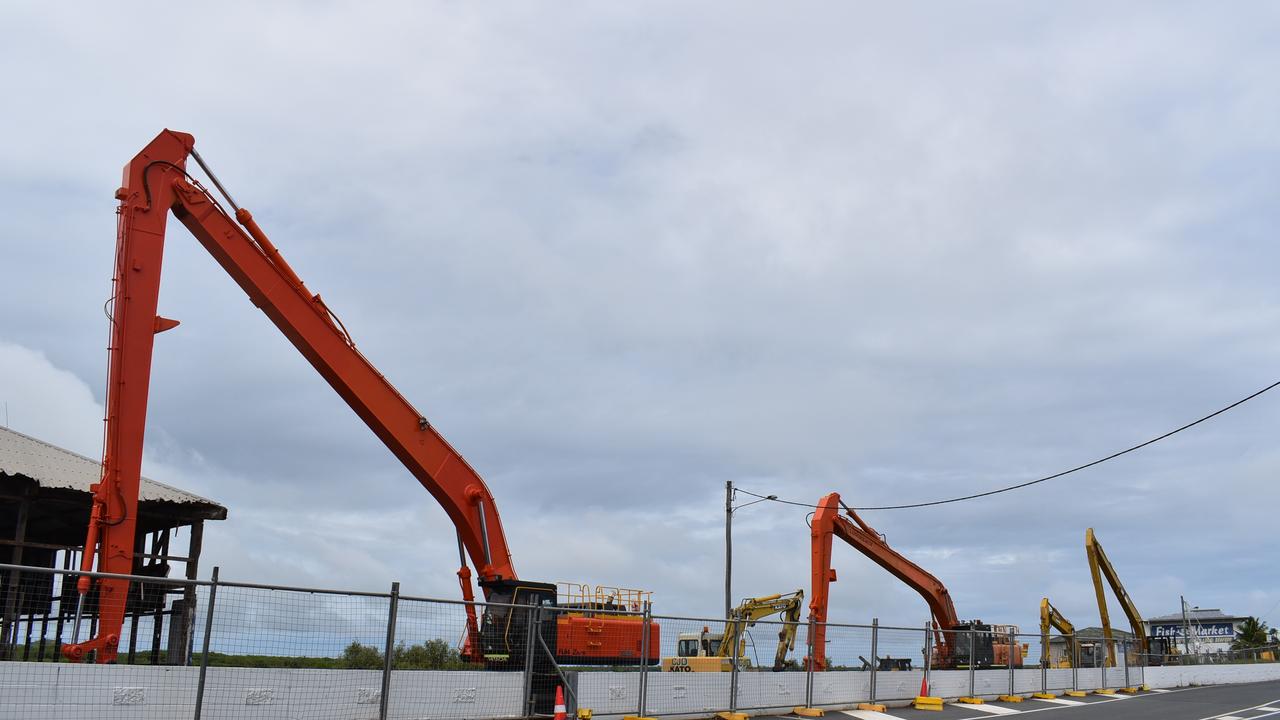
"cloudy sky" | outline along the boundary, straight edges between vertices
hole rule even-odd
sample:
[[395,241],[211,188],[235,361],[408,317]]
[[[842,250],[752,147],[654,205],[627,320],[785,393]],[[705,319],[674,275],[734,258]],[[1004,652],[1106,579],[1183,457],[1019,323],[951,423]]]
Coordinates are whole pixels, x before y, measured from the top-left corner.
[[[99,455],[107,321],[119,168],[165,126],[193,133],[204,157],[350,329],[361,349],[483,474],[497,497],[521,576],[651,588],[659,613],[719,613],[722,603],[724,482],[809,503],[835,489],[852,505],[896,504],[976,492],[1060,470],[1155,436],[1280,379],[1280,292],[1274,280],[1280,167],[1279,12],[1269,4],[1041,4],[657,3],[368,4],[332,2],[256,6],[9,4],[0,13],[6,111],[0,119],[0,391],[10,427],[93,457]],[[183,323],[157,341],[145,473],[225,503],[231,517],[207,530],[205,557],[225,578],[375,589],[399,579],[410,593],[456,597],[456,539],[442,511],[177,223],[171,224],[160,312]],[[1275,574],[1279,396],[1265,396],[1193,431],[1101,467],[1027,490],[959,505],[865,514],[891,543],[948,583],[961,616],[1031,626],[1044,594],[1080,626],[1098,622],[1081,541],[1094,526],[1143,613],[1174,613],[1181,593],[1193,604],[1277,619],[1280,583]],[[806,511],[762,502],[735,513],[735,596],[808,588]],[[925,603],[849,547],[837,547],[832,619],[920,624]]]

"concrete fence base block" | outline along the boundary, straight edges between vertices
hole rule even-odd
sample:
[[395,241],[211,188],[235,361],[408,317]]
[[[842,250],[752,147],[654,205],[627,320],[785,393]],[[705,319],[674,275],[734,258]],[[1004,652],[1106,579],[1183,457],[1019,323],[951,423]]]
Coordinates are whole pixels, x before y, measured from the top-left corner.
[[943,708],[943,701],[941,697],[921,696],[915,698],[912,704],[915,709],[927,711],[941,711]]

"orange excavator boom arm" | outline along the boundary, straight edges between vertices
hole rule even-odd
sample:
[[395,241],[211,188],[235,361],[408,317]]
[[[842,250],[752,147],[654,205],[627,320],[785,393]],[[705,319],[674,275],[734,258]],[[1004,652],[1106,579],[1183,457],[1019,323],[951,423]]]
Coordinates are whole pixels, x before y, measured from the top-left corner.
[[[164,130],[125,166],[123,185],[118,191],[118,229],[102,478],[93,488],[94,498],[81,570],[90,571],[96,554],[99,572],[126,574],[132,573],[139,486],[154,335],[177,324],[156,315],[167,218],[171,211],[278,328],[447,512],[482,582],[517,578],[494,498],[480,476],[361,353],[319,296],[310,292],[245,209],[226,210],[186,172],[188,156],[203,165],[190,134]],[[64,654],[73,660],[96,650],[98,663],[114,661],[124,614],[128,582],[105,578],[98,582],[100,615],[97,638],[64,646]],[[79,586],[82,595],[90,590],[89,578],[82,576]],[[460,571],[465,597],[470,584]]]
[[[936,631],[951,629],[961,624],[948,591],[941,581],[890,547],[879,533],[843,504],[838,493],[830,493],[820,500],[811,522],[811,573],[812,595],[810,607],[815,623],[812,663],[815,669],[825,669],[825,630],[830,582],[836,581],[836,574],[831,565],[832,536],[839,537],[919,593],[930,607]],[[944,633],[938,632],[936,642],[940,656],[948,656],[951,645]],[[840,513],[841,506],[847,513],[847,517]]]

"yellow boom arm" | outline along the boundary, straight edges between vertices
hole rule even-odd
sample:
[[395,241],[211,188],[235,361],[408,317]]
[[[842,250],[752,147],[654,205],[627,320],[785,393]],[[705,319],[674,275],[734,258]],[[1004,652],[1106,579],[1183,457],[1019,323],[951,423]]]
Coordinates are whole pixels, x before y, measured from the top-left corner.
[[1085,547],[1099,608],[1101,623],[1107,648],[1107,666],[1115,667],[1115,645],[1101,576],[1105,576],[1128,618],[1133,636],[1137,642],[1138,652],[1144,654],[1149,651],[1149,644],[1143,624],[1142,617],[1121,583],[1115,570],[1095,536],[1093,528],[1088,528],[1086,534]]
[[795,640],[804,598],[803,589],[787,594],[777,594],[745,600],[731,613],[731,617],[725,626],[723,638],[719,645],[717,653],[719,657],[731,657],[746,630],[763,618],[776,614],[782,614],[783,626],[778,634],[779,640],[773,670],[783,670],[788,652],[794,649]]
[[1076,664],[1078,656],[1078,642],[1075,636],[1074,626],[1055,608],[1050,603],[1048,598],[1043,598],[1040,605],[1041,649],[1041,665],[1047,667],[1049,663],[1049,633],[1051,627],[1057,629],[1062,634],[1066,644],[1072,666]]

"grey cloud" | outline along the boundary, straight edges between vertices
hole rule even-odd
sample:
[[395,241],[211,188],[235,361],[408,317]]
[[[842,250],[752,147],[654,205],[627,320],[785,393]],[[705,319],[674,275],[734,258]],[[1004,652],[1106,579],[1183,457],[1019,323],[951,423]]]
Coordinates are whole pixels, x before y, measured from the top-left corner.
[[[1275,215],[1275,10],[1258,3],[1229,14],[1158,4],[1063,9],[996,3],[961,8],[726,7],[564,8],[550,20],[535,8],[402,4],[379,14],[337,3],[204,13],[173,8],[161,18],[58,8],[6,9],[7,92],[24,111],[7,115],[0,165],[0,244],[7,269],[0,339],[43,353],[81,385],[28,364],[21,377],[54,391],[100,392],[113,224],[111,195],[122,163],[164,125],[190,131],[241,203],[252,208],[307,282],[340,313],[363,350],[487,477],[500,501],[521,570],[532,577],[653,586],[664,609],[711,614],[720,607],[720,495],[724,480],[811,503],[834,488],[855,505],[931,499],[1029,479],[1143,440],[1269,382],[1278,355],[1271,229]],[[168,246],[161,311],[185,324],[158,339],[148,461],[174,482],[230,504],[233,518],[209,534],[208,551],[229,576],[380,588],[394,576],[421,592],[454,595],[452,530],[440,511],[177,225]],[[1073,618],[1093,615],[1081,545],[1084,526],[1095,525],[1145,612],[1167,612],[1182,591],[1199,604],[1263,613],[1280,591],[1256,559],[1274,556],[1270,397],[1142,454],[1006,498],[867,518],[949,584],[964,615],[1028,624],[1043,593]],[[735,588],[743,595],[808,586],[804,510],[762,505],[741,512]],[[917,624],[926,608],[879,570],[844,547],[833,615]],[[97,420],[88,409],[68,421],[93,438]],[[58,427],[58,405],[49,402],[41,427]],[[16,396],[15,374],[0,381],[0,396]]]

